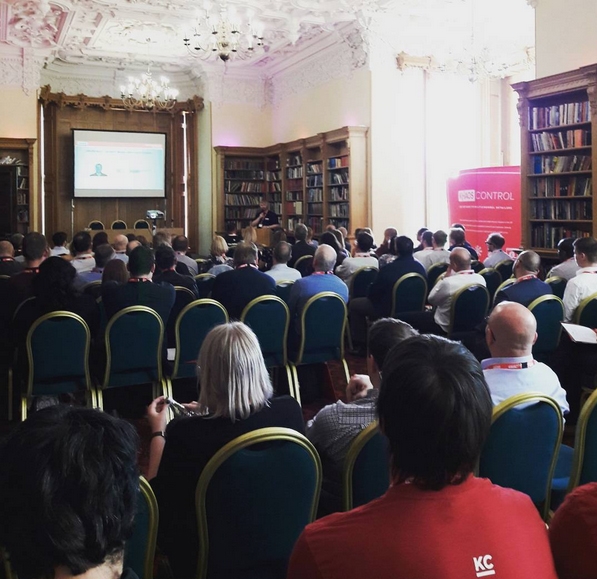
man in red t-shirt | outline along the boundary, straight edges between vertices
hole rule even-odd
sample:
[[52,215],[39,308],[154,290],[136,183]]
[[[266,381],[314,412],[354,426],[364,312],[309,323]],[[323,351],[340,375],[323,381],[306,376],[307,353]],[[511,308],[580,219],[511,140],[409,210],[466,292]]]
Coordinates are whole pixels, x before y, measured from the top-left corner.
[[288,579],[468,579],[488,577],[498,579],[556,579],[546,528],[529,497],[518,492],[493,485],[489,480],[475,478],[472,474],[490,427],[492,408],[490,396],[479,364],[462,345],[439,337],[427,335],[410,338],[393,348],[384,363],[378,402],[378,413],[381,430],[388,437],[391,453],[392,486],[382,497],[352,511],[332,515],[307,526],[297,542],[290,561]]

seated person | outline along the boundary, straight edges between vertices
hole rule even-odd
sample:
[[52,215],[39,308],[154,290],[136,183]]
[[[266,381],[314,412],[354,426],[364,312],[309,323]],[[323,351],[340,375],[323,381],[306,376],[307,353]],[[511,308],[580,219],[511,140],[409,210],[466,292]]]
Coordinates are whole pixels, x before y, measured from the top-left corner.
[[580,268],[574,277],[568,281],[563,295],[564,309],[564,321],[568,322],[572,321],[577,308],[584,299],[597,292],[597,258],[597,239],[590,237],[577,239],[574,243],[574,251],[575,259]]
[[503,261],[512,261],[512,259],[503,249],[505,243],[505,239],[501,234],[496,232],[489,235],[485,243],[486,243],[488,251],[488,257],[484,260],[483,264],[485,268],[494,267],[499,263]]
[[85,272],[79,272],[75,280],[75,286],[81,291],[89,283],[97,281],[101,281],[104,268],[109,261],[115,258],[115,252],[111,245],[107,243],[97,246],[94,254],[95,258],[95,265],[92,270]]
[[336,269],[336,275],[342,279],[349,287],[355,271],[363,267],[373,267],[378,270],[378,259],[372,255],[371,251],[373,246],[374,240],[372,236],[366,232],[360,232],[356,240],[356,249],[354,256],[345,258],[341,264]]
[[10,555],[11,566],[21,579],[68,579],[76,577],[83,579],[137,579],[130,569],[123,570],[124,548],[133,531],[139,483],[137,465],[138,437],[134,428],[126,422],[96,410],[64,406],[54,406],[34,413],[11,431],[0,452],[0,541]]
[[285,241],[280,241],[274,246],[272,254],[272,266],[269,270],[265,272],[268,276],[272,277],[276,283],[283,281],[296,281],[302,277],[299,271],[286,265],[292,256],[292,246]]
[[450,251],[457,247],[462,247],[469,251],[472,260],[478,260],[478,255],[476,251],[470,244],[466,239],[465,235],[465,231],[462,225],[458,224],[454,224],[449,234],[449,241],[450,245],[449,250]]
[[375,252],[378,258],[387,253],[390,253],[390,243],[392,239],[396,237],[398,233],[396,229],[392,227],[385,229],[384,234],[384,239],[382,243],[378,247]]
[[5,276],[12,276],[22,271],[23,267],[22,263],[15,261],[14,256],[14,248],[10,242],[11,241],[4,240],[0,242],[0,275]]
[[213,275],[217,275],[226,271],[231,271],[233,268],[233,260],[231,257],[227,257],[229,250],[228,245],[224,238],[218,235],[214,235],[210,250],[210,255],[207,262],[204,266],[204,273],[209,273]]
[[296,225],[294,232],[295,242],[292,249],[292,256],[288,263],[288,267],[293,267],[297,259],[306,255],[310,255],[313,256],[315,252],[315,247],[307,243],[308,228],[303,223]]
[[564,238],[559,241],[557,246],[560,263],[552,268],[550,270],[546,276],[546,279],[552,277],[560,277],[566,280],[569,280],[575,277],[579,267],[574,256],[574,245],[575,238]]
[[431,579],[459,579],[494,575],[510,579],[556,579],[546,528],[530,498],[522,493],[494,485],[487,479],[476,478],[473,473],[491,425],[492,404],[480,365],[462,345],[437,336],[416,336],[399,343],[386,356],[377,407],[381,431],[389,441],[392,484],[383,496],[349,512],[332,514],[307,526],[297,541],[289,565],[287,579],[319,578]]
[[51,250],[51,256],[69,256],[70,253],[67,247],[67,234],[61,231],[53,234],[52,238],[52,242],[53,246]]
[[537,325],[535,317],[527,308],[520,304],[512,302],[502,302],[493,309],[486,326],[486,342],[492,357],[481,362],[494,406],[517,394],[539,392],[553,398],[559,405],[563,414],[568,413],[570,408],[566,398],[566,391],[561,387],[558,377],[553,370],[546,365],[533,359],[532,349],[537,337]]
[[323,491],[325,495],[320,498],[320,507],[322,501],[326,501],[325,509],[330,512],[342,510],[340,505],[342,472],[346,455],[355,437],[375,419],[379,385],[381,381],[381,370],[387,354],[395,345],[408,338],[419,334],[411,326],[399,320],[388,318],[384,318],[372,323],[368,333],[368,348],[367,367],[368,375],[352,375],[346,390],[346,403],[340,401],[323,407],[306,426],[306,434],[316,447],[322,460],[324,474]]
[[155,255],[156,272],[154,272],[153,281],[158,284],[164,282],[174,286],[184,287],[192,292],[196,299],[199,297],[196,283],[193,277],[177,273],[176,266],[178,258],[173,248],[165,245],[156,248]]
[[303,433],[304,427],[301,408],[295,400],[288,396],[273,398],[273,390],[257,338],[250,328],[240,322],[218,325],[209,332],[199,352],[198,366],[201,385],[199,400],[186,406],[200,415],[173,419],[166,429],[168,412],[163,397],[156,398],[148,408],[147,415],[152,431],[148,476],[156,494],[160,511],[160,530],[158,543],[168,557],[176,578],[190,578],[195,576],[197,560],[197,534],[195,508],[195,490],[200,474],[212,456],[227,443],[245,433],[265,427],[288,427]]
[[177,259],[177,263],[181,263],[186,265],[191,276],[199,275],[198,265],[195,260],[187,255],[189,248],[189,242],[187,237],[183,235],[177,235],[172,240],[172,249],[175,251]]
[[92,249],[92,244],[93,246],[91,235],[86,231],[80,231],[73,237],[71,245],[73,256],[71,263],[78,273],[90,272],[95,266],[95,260]]

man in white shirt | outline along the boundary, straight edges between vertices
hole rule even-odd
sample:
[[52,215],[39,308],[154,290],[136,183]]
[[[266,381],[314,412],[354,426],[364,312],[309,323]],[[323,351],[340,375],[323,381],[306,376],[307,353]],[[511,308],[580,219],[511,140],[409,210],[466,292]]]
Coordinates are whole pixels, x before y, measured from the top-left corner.
[[188,243],[188,238],[182,235],[177,235],[172,241],[172,247],[176,254],[177,262],[185,264],[188,268],[191,275],[194,276],[198,275],[198,265],[196,261],[185,254],[189,250]]
[[471,269],[471,255],[467,249],[462,247],[455,247],[450,254],[450,262],[445,278],[435,284],[428,297],[429,303],[436,307],[434,312],[413,312],[400,314],[400,319],[409,323],[422,333],[430,333],[444,335],[448,332],[450,320],[450,314],[453,296],[461,289],[469,285],[478,284],[486,287],[485,279]]
[[288,267],[287,263],[291,259],[292,253],[292,248],[290,244],[284,241],[280,241],[274,248],[272,256],[273,260],[273,265],[270,270],[266,271],[265,274],[273,278],[276,282],[285,281],[296,281],[302,277],[299,271],[293,268]]
[[69,251],[66,246],[67,238],[67,234],[64,232],[57,232],[53,234],[52,239],[53,246],[50,255],[53,256],[58,256],[69,255]]
[[432,251],[423,250],[414,254],[414,256],[425,268],[427,270],[436,263],[449,263],[450,259],[450,252],[444,248],[447,241],[447,233],[442,230],[438,230],[431,235],[431,247]]
[[488,251],[488,257],[484,260],[483,265],[487,268],[494,267],[499,263],[506,260],[512,261],[512,258],[502,249],[505,244],[505,238],[499,233],[491,233],[488,237],[485,243],[486,243]]
[[578,238],[574,243],[574,251],[575,259],[580,268],[577,272],[576,276],[569,280],[566,286],[563,297],[564,307],[564,321],[568,322],[572,321],[575,312],[582,300],[597,292],[597,239],[590,237]]
[[558,251],[558,256],[561,262],[550,270],[546,277],[560,277],[569,281],[571,279],[575,277],[579,267],[574,257],[574,238],[562,238],[557,245]]
[[427,270],[428,265],[426,263],[426,257],[432,255],[433,251],[433,232],[427,229],[421,236],[420,244],[424,248],[414,253],[413,257],[422,263]]
[[357,270],[363,267],[371,267],[378,268],[378,259],[372,256],[371,251],[374,241],[373,237],[368,232],[360,232],[356,239],[356,250],[354,256],[345,258],[341,265],[336,268],[335,273],[339,277],[350,287],[350,283],[353,275]]
[[503,302],[495,307],[487,322],[486,331],[486,341],[492,357],[482,361],[482,366],[494,406],[515,395],[533,392],[539,392],[552,398],[558,403],[564,415],[570,411],[565,391],[560,384],[558,377],[553,370],[546,365],[533,359],[532,348],[537,338],[537,326],[535,316],[523,305],[513,302]]
[[84,230],[75,234],[72,241],[72,245],[75,255],[71,263],[79,274],[89,272],[95,268],[96,264],[92,250],[92,240],[90,234]]

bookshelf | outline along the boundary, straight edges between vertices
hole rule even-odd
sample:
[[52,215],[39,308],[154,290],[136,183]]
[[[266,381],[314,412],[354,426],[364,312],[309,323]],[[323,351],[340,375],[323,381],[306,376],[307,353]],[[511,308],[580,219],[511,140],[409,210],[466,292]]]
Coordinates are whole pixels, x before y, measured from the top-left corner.
[[0,234],[20,233],[25,234],[30,231],[31,191],[32,185],[30,171],[32,164],[34,139],[0,139]]
[[595,180],[593,172],[597,166],[597,150],[592,146],[596,139],[597,121],[597,64],[537,80],[512,85],[519,95],[519,108],[522,143],[521,176],[522,208],[522,243],[524,248],[536,250],[544,258],[555,258],[557,242],[564,237],[584,237],[593,236],[597,230],[597,215],[593,185]]
[[[217,226],[223,230],[231,220],[239,228],[246,227],[258,211],[258,203],[263,199],[269,200],[271,210],[278,214],[280,225],[291,234],[298,222],[312,227],[315,235],[320,234],[328,224],[345,227],[352,233],[356,227],[370,226],[370,219],[367,170],[367,127],[346,127],[291,142],[264,148],[214,147],[220,169],[215,191],[220,201],[218,209]],[[243,191],[230,191],[231,187],[239,187],[237,180],[244,184]],[[229,195],[243,195],[241,200]]]

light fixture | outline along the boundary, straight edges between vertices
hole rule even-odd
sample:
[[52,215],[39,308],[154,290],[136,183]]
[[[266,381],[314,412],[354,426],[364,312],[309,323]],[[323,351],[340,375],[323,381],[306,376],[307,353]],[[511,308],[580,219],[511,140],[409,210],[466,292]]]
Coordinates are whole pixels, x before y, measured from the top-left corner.
[[146,110],[171,110],[175,105],[178,94],[178,90],[170,87],[168,78],[161,77],[159,81],[154,80],[152,74],[148,68],[147,72],[143,73],[140,78],[132,76],[128,78],[128,86],[121,85],[121,96],[124,105],[127,110],[143,109]]
[[192,34],[187,33],[183,39],[184,46],[195,56],[205,59],[214,54],[221,60],[226,62],[233,56],[247,57],[254,53],[255,49],[264,47],[264,39],[263,26],[253,20],[253,14],[248,11],[244,19],[237,13],[235,9],[224,1],[218,8],[206,2],[197,20]]

